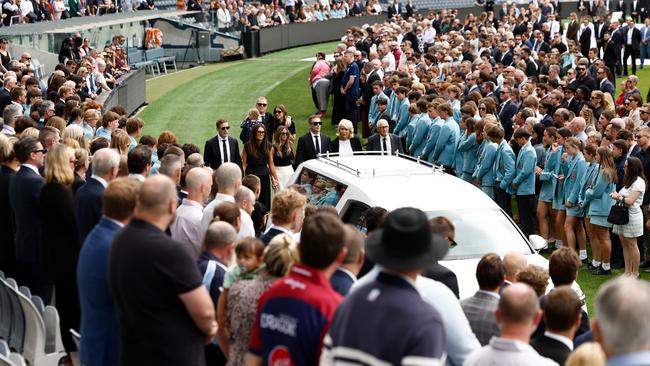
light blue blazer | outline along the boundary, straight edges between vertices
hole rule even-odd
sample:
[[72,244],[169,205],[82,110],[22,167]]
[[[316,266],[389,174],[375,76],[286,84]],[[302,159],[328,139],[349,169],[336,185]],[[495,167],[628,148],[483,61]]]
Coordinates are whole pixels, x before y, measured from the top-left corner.
[[393,121],[397,121],[397,118],[399,110],[400,103],[398,99],[395,90],[393,90],[389,97],[387,106],[387,110],[390,116],[390,117]]
[[463,154],[462,172],[467,173],[473,173],[477,164],[478,158],[478,152],[479,144],[476,143],[476,134],[472,133],[459,143],[458,152]]
[[410,120],[410,117],[408,111],[409,104],[408,99],[404,98],[399,106],[399,110],[398,114],[397,119],[393,119],[397,122],[393,133],[401,137],[405,136],[406,132],[406,128]]
[[517,185],[516,194],[519,195],[535,195],[535,172],[536,160],[537,160],[535,151],[530,142],[527,142],[520,150],[516,162],[516,174],[512,182],[513,184]]
[[415,132],[416,127],[419,122],[426,117],[428,120],[428,114],[426,113],[421,113],[413,116],[411,118],[407,126],[406,127],[406,146],[410,146],[412,143],[414,138]]
[[553,153],[551,147],[547,147],[546,151],[544,168],[539,177],[539,179],[542,183],[541,189],[539,195],[539,201],[551,203],[553,199],[555,188],[557,181],[553,174],[555,174],[555,168],[557,164],[557,154],[559,154],[559,149]]
[[578,153],[573,159],[569,167],[564,180],[564,192],[565,202],[571,202],[574,206],[574,207],[578,205],[580,192],[582,187],[581,183],[584,179],[587,168],[587,164],[582,153]]
[[587,165],[585,174],[584,174],[580,183],[580,189],[578,199],[578,203],[583,205],[583,208],[585,208],[585,213],[588,211],[586,206],[584,205],[585,195],[586,191],[591,188],[594,183],[599,169],[599,165],[595,162],[590,163],[586,163]]
[[368,121],[374,126],[375,126],[377,121],[376,120],[379,115],[379,114],[377,106],[377,100],[380,98],[388,100],[388,97],[382,92],[378,95],[374,95],[371,99],[369,110]]
[[609,195],[615,190],[615,183],[604,175],[602,169],[599,170],[592,188],[586,189],[585,196],[584,205],[589,206],[588,215],[589,217],[594,216],[608,216],[611,208],[615,202]]
[[494,176],[494,168],[493,170],[498,145],[486,139],[481,142],[482,147],[480,147],[481,153],[478,160],[473,177],[479,182],[481,186],[489,187],[494,186],[495,181]]
[[426,113],[418,120],[412,141],[409,146],[408,150],[409,150],[412,156],[416,157],[420,156],[426,147],[427,137],[430,128],[433,122]]
[[426,158],[429,162],[433,162],[432,157],[438,137],[443,126],[445,121],[439,117],[435,117],[437,118],[433,119],[428,131],[427,136],[425,147],[421,155]]
[[494,166],[493,165],[495,180],[500,182],[499,187],[504,191],[513,195],[514,191],[511,186],[511,184],[516,174],[515,163],[515,156],[513,150],[504,139],[500,144],[497,149]]
[[451,102],[453,117],[454,119],[459,125],[462,118],[461,109],[460,111],[461,105],[461,104],[459,100],[454,100]]
[[[554,189],[554,194],[552,204],[552,208],[558,210],[565,210],[564,199],[564,193],[563,182],[561,182],[555,178],[556,181]],[[564,175],[565,177],[568,170],[568,167],[571,161],[571,157],[567,158],[566,162],[562,160],[562,155],[565,151],[564,145],[557,150],[558,155],[555,155],[556,163],[554,172],[557,176]]]
[[460,135],[460,130],[459,126],[452,117],[447,118],[447,119],[442,127],[433,152],[433,161],[444,166],[452,166],[455,161],[455,156]]

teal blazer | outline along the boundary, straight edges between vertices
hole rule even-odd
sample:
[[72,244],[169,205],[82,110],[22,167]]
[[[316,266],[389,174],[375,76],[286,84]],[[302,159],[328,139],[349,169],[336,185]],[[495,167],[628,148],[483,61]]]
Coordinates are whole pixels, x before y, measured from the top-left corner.
[[[394,119],[397,123],[393,133],[401,137],[405,136],[406,132],[406,127],[410,120],[410,117],[408,111],[409,104],[408,99],[404,98],[399,106],[399,111],[396,119]],[[396,101],[399,103],[399,100]]]
[[371,103],[370,101],[368,120],[373,126],[375,126],[377,121],[375,120],[378,118],[379,114],[377,106],[377,99],[381,98],[386,100],[389,98],[382,92],[378,95],[376,95],[371,98]]
[[396,121],[398,116],[400,103],[397,99],[397,95],[394,89],[390,95],[387,106],[387,110],[390,116],[391,120]]
[[595,162],[585,164],[587,165],[585,174],[584,174],[580,183],[580,190],[579,192],[578,203],[584,206],[585,194],[587,189],[591,188],[594,182],[599,170],[599,165]]
[[426,113],[418,120],[418,121],[415,127],[414,135],[408,149],[413,157],[417,157],[421,155],[424,150],[426,146],[427,138],[428,133],[433,122]]
[[445,166],[452,166],[455,161],[455,156],[460,135],[460,130],[459,126],[451,116],[444,122],[439,135],[433,153],[433,162]]
[[585,174],[587,170],[587,164],[582,153],[578,153],[573,159],[569,167],[564,180],[564,198],[565,202],[570,202],[576,207],[579,203],[579,197],[582,186],[581,183],[584,179]]
[[499,187],[504,191],[511,194],[515,193],[511,185],[516,173],[515,164],[515,156],[513,150],[505,140],[503,140],[497,149],[494,166],[493,166],[495,178],[495,181],[499,181]]
[[407,126],[406,127],[406,142],[407,142],[406,146],[410,146],[412,143],[414,138],[415,132],[416,127],[419,122],[426,117],[428,120],[428,114],[426,113],[421,113],[413,116],[411,118]]
[[585,206],[589,205],[588,216],[608,216],[611,208],[615,202],[609,195],[615,190],[615,183],[603,174],[603,170],[599,169],[598,173],[596,176],[595,181],[591,188],[587,189],[585,193],[585,199],[583,205]]
[[[565,151],[564,145],[557,150],[558,154],[555,156],[556,160],[556,164],[554,173],[558,176],[563,175],[566,177],[571,158],[569,157],[566,162],[562,160],[562,155]],[[555,177],[556,182],[554,191],[553,202],[553,208],[559,208],[564,209],[564,195],[563,182],[558,181]]]
[[539,200],[545,202],[552,202],[555,189],[557,181],[553,174],[555,174],[555,170],[557,165],[557,156],[559,153],[560,149],[554,152],[552,151],[551,147],[547,147],[546,151],[544,168],[539,177],[539,179],[542,183],[541,189],[539,195]]
[[535,168],[537,159],[535,150],[532,146],[530,142],[527,142],[520,150],[516,160],[516,173],[512,183],[517,185],[516,194],[519,195],[535,195]]
[[481,144],[483,146],[478,149],[481,151],[473,176],[482,186],[489,187],[494,186],[495,181],[494,176],[494,163],[496,156],[497,148],[497,144],[492,142],[487,139],[484,139]]
[[460,110],[461,106],[460,100],[454,100],[451,102],[453,117],[454,119],[459,125],[462,118],[462,115]]
[[467,173],[473,173],[477,164],[478,156],[478,152],[479,144],[476,143],[476,134],[472,133],[464,139],[459,143],[458,152],[462,154],[463,158],[462,167],[462,172]]
[[427,136],[425,147],[421,155],[426,158],[430,162],[432,162],[432,155],[439,135],[443,125],[445,121],[440,118],[441,117],[436,117],[432,122],[430,126],[428,131]]

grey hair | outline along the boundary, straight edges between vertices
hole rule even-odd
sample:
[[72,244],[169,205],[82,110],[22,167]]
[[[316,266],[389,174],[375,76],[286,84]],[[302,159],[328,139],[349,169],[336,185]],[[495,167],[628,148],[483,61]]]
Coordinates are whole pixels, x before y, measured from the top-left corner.
[[159,170],[160,174],[166,175],[171,177],[175,174],[177,170],[182,168],[182,164],[181,157],[177,155],[173,154],[167,154],[160,159],[161,163]]
[[255,196],[254,192],[247,187],[241,185],[237,191],[234,196],[235,200],[236,203],[240,203],[244,200],[252,200],[251,204],[255,202]]
[[11,126],[15,124],[16,119],[19,117],[23,114],[22,107],[16,104],[11,104],[7,105],[4,110],[2,115],[4,124]]
[[203,245],[204,249],[220,248],[224,247],[229,244],[234,243],[237,239],[237,233],[232,225],[226,222],[222,221],[216,221],[209,225],[205,235]]
[[102,148],[95,152],[92,158],[92,173],[95,175],[102,176],[107,175],[111,173],[113,169],[119,167],[120,161],[120,155],[116,150],[108,148]]
[[346,119],[341,119],[338,125],[337,130],[337,137],[338,135],[338,129],[341,127],[347,128],[350,132],[351,137],[354,133],[354,130],[353,125],[351,121]]
[[227,188],[235,188],[237,185],[237,183],[241,183],[242,173],[240,167],[234,163],[228,162],[220,165],[218,169],[214,173],[217,182],[220,190]]
[[595,306],[595,318],[598,324],[605,348],[614,354],[633,352],[649,349],[650,345],[650,299],[650,284],[644,281],[628,278],[618,278],[607,283],[601,287],[597,294]]

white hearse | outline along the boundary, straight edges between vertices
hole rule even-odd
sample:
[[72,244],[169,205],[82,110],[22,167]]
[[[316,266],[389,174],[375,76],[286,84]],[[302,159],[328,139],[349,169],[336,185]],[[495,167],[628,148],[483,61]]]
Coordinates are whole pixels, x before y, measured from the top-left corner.
[[[536,234],[527,239],[512,219],[500,209],[498,205],[478,188],[460,179],[445,173],[440,168],[404,155],[386,156],[371,152],[365,152],[346,157],[330,154],[305,162],[298,167],[290,182],[307,187],[311,204],[333,204],[344,222],[356,225],[363,231],[363,213],[368,207],[379,206],[390,211],[402,207],[415,207],[425,212],[428,217],[445,216],[453,222],[456,228],[455,245],[451,248],[447,256],[440,263],[452,270],[457,275],[461,299],[471,296],[479,289],[475,274],[476,264],[484,254],[493,252],[501,256],[510,251],[518,251],[525,255],[529,264],[536,264],[548,268],[548,261],[536,252],[545,246],[544,239]],[[580,292],[578,285],[574,283],[574,287]]]

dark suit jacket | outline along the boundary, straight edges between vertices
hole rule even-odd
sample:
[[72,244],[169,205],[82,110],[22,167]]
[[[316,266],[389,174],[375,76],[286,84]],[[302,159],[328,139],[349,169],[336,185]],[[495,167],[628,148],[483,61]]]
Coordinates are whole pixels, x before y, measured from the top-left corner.
[[402,13],[402,7],[401,3],[398,3],[398,5],[397,10],[395,6],[396,5],[393,5],[389,6],[387,10],[388,12],[388,18],[391,18]]
[[[221,159],[222,147],[220,144],[219,136],[218,135],[207,141],[206,140],[204,151],[204,160],[205,164],[209,166],[213,169],[217,169],[221,164]],[[230,152],[230,160],[235,163],[241,167],[242,163],[239,148],[238,141],[232,137],[228,136],[228,141]]]
[[581,52],[584,56],[588,55],[588,51],[590,47],[591,38],[592,34],[591,30],[588,26],[581,34],[579,40]]
[[370,107],[371,100],[374,95],[372,88],[372,84],[376,81],[380,81],[381,79],[377,72],[373,71],[368,77],[364,85],[363,95],[362,95],[366,108]]
[[265,246],[269,244],[272,239],[276,236],[284,233],[283,231],[272,227],[267,231],[259,237],[259,239]]
[[[640,48],[641,36],[640,31],[638,28],[634,27],[632,29],[632,39],[631,50],[634,52],[639,52]],[[627,33],[631,30],[627,29],[626,30],[624,34],[624,42],[623,42],[626,48],[628,48],[627,41]]]
[[576,20],[575,22],[571,22],[567,25],[566,34],[565,34],[567,39],[571,39],[575,41],[576,42],[578,41],[577,36],[577,34],[579,30],[579,24]]
[[[375,134],[368,138],[368,141],[366,147],[367,151],[382,151],[380,136],[377,132]],[[391,145],[392,153],[393,155],[396,150],[401,153],[405,153],[404,149],[402,145],[401,140],[398,136],[393,134],[389,134]]]
[[512,64],[513,58],[512,52],[509,51],[504,54],[500,53],[499,52],[498,58],[495,58],[495,59],[497,63],[501,63],[505,66],[509,66]]
[[342,270],[341,269],[337,269],[330,278],[330,283],[333,289],[343,296],[346,296],[354,283],[354,279],[350,277],[350,275]]
[[62,278],[66,272],[75,271],[80,248],[80,244],[74,211],[74,201],[71,189],[67,186],[55,183],[48,183],[43,186],[40,195],[40,211],[42,219],[42,246],[44,257],[44,270],[51,275],[50,279]]
[[526,63],[525,75],[528,77],[535,76],[537,76],[539,72],[539,67],[535,61],[534,61],[531,56]]
[[91,177],[83,186],[78,189],[75,198],[75,214],[76,214],[80,243],[84,240],[87,235],[100,220],[102,216],[102,198],[105,187],[99,181]]
[[10,203],[10,196],[9,189],[11,181],[16,173],[10,168],[4,165],[0,167],[0,268],[4,271],[6,276],[11,277],[16,277],[15,254],[15,245],[14,220]]
[[498,116],[501,124],[504,130],[505,136],[506,141],[509,141],[512,135],[514,130],[513,125],[513,119],[519,109],[519,104],[512,101],[513,100],[509,100],[503,106],[499,112]]
[[[295,163],[294,164],[294,168],[303,162],[309,160],[317,158],[316,148],[312,137],[311,132],[307,132],[307,133],[299,138],[298,143]],[[321,132],[320,136],[321,146],[321,152],[324,153],[331,150],[331,141],[329,137]]]
[[39,211],[39,198],[40,192],[44,184],[43,178],[28,167],[22,166],[11,181],[9,189],[9,197],[13,211],[16,225],[16,236],[15,240],[16,252],[16,258],[20,261],[36,263],[42,259],[40,247],[41,239],[41,221]]
[[11,103],[10,93],[9,92],[6,88],[2,87],[1,89],[0,87],[0,115],[4,110],[4,109],[7,105]]
[[[359,151],[363,151],[363,147],[362,147],[361,143],[357,137],[352,137],[350,140],[351,147],[354,152]],[[334,153],[338,153],[339,151],[339,139],[338,137],[331,143],[330,148],[330,152]]]
[[540,355],[544,357],[549,358],[556,362],[560,365],[564,365],[565,362],[571,352],[571,349],[561,342],[552,338],[543,335],[531,340],[530,344]]
[[611,81],[610,81],[607,79],[605,79],[605,83],[604,81],[599,87],[599,90],[603,92],[609,93],[614,97],[615,92],[615,88]]
[[[604,46],[603,56],[603,60],[605,64],[609,67],[614,67],[618,62],[618,54],[617,47],[614,41],[611,38]],[[617,70],[609,70],[614,74]]]
[[622,18],[624,19],[626,16],[628,12],[628,7],[626,3],[617,1],[615,5],[616,12],[622,12]]
[[457,298],[459,298],[459,289],[457,277],[452,271],[437,262],[433,265],[428,267],[424,272],[424,276],[443,283],[454,293]]

